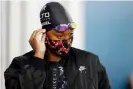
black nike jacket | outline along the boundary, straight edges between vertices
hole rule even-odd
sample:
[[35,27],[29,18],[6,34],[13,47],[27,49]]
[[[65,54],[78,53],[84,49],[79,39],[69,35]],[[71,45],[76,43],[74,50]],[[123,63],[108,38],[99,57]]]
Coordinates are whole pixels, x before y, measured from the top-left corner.
[[[66,64],[64,66],[64,71],[65,71],[68,82],[68,89],[111,89],[111,88],[107,74],[105,68],[100,62],[97,55],[96,55],[92,53],[88,52],[78,49],[72,47],[70,51],[70,53],[68,57],[65,57],[65,60],[68,60]],[[43,86],[46,79],[46,73],[47,69],[46,66],[46,59],[42,60],[36,57],[34,57],[34,52],[32,51],[29,52],[21,56],[15,57],[10,65],[6,70],[4,73],[5,79],[5,85],[6,89],[44,89]]]

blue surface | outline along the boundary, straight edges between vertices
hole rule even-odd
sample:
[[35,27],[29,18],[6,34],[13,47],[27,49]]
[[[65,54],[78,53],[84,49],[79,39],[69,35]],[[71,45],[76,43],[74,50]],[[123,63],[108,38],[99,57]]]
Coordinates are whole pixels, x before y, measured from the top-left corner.
[[86,41],[86,47],[87,51],[90,51],[98,55],[103,65],[106,66],[107,72],[113,89],[126,89],[125,87],[128,80],[130,74],[133,69],[133,2],[128,2],[122,1],[124,2],[108,1],[110,2],[104,1],[99,1],[101,2],[95,1],[87,1],[89,2],[85,2],[85,21]]

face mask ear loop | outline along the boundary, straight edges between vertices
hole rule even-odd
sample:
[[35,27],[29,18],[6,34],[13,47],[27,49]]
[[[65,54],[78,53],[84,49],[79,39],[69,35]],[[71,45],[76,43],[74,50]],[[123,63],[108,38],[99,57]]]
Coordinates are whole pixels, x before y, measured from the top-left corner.
[[48,39],[47,32],[46,33],[45,43],[48,43]]
[[47,43],[47,38],[45,38],[45,43]]

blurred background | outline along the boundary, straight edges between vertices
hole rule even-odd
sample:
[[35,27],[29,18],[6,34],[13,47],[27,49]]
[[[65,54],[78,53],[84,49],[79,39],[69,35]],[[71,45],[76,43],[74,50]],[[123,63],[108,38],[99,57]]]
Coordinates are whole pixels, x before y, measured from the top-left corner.
[[[130,75],[133,70],[133,1],[86,1],[68,0],[66,1],[62,0],[53,0],[53,1],[57,1],[61,3],[68,11],[72,17],[73,19],[77,24],[77,28],[74,33],[74,38],[73,47],[79,48],[88,51],[92,52],[98,55],[102,64],[105,66],[113,89],[127,89],[127,84],[129,80]],[[1,35],[0,42],[0,89],[5,89],[4,84],[4,72],[11,62],[14,57],[19,56],[31,50],[32,50],[28,42],[30,36],[34,30],[41,28],[41,26],[39,16],[40,11],[43,5],[47,4],[46,3],[51,1],[51,0],[40,1],[34,0],[20,1],[14,0],[16,1],[1,1],[0,4],[1,11],[1,15],[0,22],[1,20],[0,28],[1,26],[0,37]]]

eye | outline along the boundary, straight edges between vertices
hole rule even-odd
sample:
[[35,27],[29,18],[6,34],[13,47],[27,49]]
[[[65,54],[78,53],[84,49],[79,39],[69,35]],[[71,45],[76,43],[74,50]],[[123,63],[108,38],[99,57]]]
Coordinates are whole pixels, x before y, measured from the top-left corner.
[[56,35],[58,39],[59,37],[59,39],[63,36],[61,35]]
[[69,35],[70,37],[73,36],[73,33],[70,33]]

